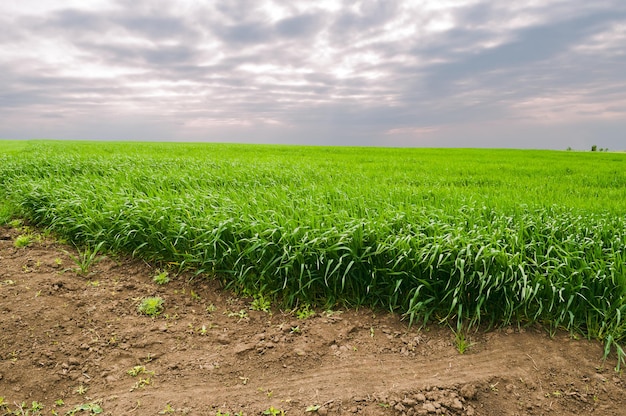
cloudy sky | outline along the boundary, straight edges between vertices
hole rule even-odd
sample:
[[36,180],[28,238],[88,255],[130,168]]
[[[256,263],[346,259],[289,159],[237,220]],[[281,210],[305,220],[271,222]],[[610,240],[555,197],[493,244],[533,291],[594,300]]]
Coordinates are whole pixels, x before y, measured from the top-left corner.
[[384,146],[562,148],[587,149],[593,144],[615,150],[626,149],[626,1],[622,0],[379,0],[223,0],[219,1],[91,0],[1,0],[0,11],[0,139],[42,138],[116,140],[153,140]]

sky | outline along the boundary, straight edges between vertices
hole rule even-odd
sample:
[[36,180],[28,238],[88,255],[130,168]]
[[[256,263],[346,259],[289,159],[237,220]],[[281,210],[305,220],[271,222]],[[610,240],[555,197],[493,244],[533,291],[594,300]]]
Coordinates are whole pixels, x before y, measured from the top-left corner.
[[433,147],[478,147],[589,150],[592,145],[613,150],[626,150],[626,0],[416,0],[412,1],[250,0],[199,1],[195,0],[1,0],[0,11],[0,139],[40,138],[86,140],[188,141],[330,145]]

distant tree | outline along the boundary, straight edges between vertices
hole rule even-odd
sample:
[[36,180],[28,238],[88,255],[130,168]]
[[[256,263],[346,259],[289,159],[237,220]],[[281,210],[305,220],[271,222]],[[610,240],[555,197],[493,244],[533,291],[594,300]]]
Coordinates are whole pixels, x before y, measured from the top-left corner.
[[565,150],[570,151],[572,151],[572,149],[573,148],[569,147]]
[[597,151],[597,145],[592,145],[591,150],[593,152]]

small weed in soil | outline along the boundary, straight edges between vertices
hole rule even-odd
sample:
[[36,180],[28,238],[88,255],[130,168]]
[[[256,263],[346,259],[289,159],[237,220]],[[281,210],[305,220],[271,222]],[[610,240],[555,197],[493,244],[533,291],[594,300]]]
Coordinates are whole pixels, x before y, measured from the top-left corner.
[[146,373],[152,375],[155,373],[151,371],[149,373],[143,365],[138,365],[127,371],[127,375],[128,374],[133,377]]
[[170,414],[175,413],[175,409],[168,403],[163,410],[159,411],[159,414]]
[[309,304],[304,304],[304,305],[297,309],[296,311],[296,315],[298,319],[303,319],[301,320],[307,319],[314,316],[315,315],[315,311],[311,308]]
[[103,245],[103,241],[94,247],[87,246],[83,251],[77,248],[78,256],[74,256],[70,254],[70,257],[78,267],[78,272],[84,275],[88,274],[90,267],[103,259],[105,256],[97,257]]
[[153,281],[157,284],[162,285],[164,285],[170,282],[169,274],[168,271],[158,271],[158,273],[153,277]]
[[86,387],[82,384],[81,384],[73,391],[77,394],[81,396],[83,396],[87,393],[88,389],[87,387]]
[[14,415],[35,416],[39,416],[43,414],[44,405],[36,401],[32,401],[31,405],[29,407],[25,401],[20,404],[15,404],[17,407],[14,409],[10,409],[7,402],[5,401],[4,397],[0,397],[0,411],[4,412],[3,415]]
[[[9,226],[18,230],[24,225],[23,220],[19,219],[13,219],[15,220],[11,220],[8,224]],[[1,406],[1,402],[0,404]]]
[[268,313],[270,312],[271,304],[270,300],[262,295],[258,295],[254,296],[254,300],[251,303],[250,308],[251,310],[260,311]]
[[284,410],[280,409],[277,409],[272,406],[270,406],[270,408],[264,411],[263,414],[264,415],[277,416],[284,416],[285,414]]
[[16,237],[16,238],[14,242],[14,246],[18,248],[21,248],[26,247],[30,245],[32,241],[32,236],[28,234],[23,234]]
[[228,315],[230,317],[235,317],[239,318],[240,322],[242,320],[246,320],[250,317],[249,316],[246,310],[242,309],[237,312],[229,312]]
[[469,339],[464,331],[460,330],[458,331],[453,331],[455,336],[455,343],[457,350],[460,354],[464,354],[473,344]]
[[138,311],[142,314],[153,317],[160,315],[163,309],[164,300],[160,297],[149,297],[142,299],[138,307]]

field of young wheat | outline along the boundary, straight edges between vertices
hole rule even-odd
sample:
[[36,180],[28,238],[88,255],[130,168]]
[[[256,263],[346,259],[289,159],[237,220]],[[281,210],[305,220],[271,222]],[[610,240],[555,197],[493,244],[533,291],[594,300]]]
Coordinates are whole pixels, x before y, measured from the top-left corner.
[[623,365],[626,329],[626,154],[606,153],[510,150],[347,148],[216,144],[108,143],[37,141],[0,142],[0,223],[19,217],[84,247],[102,247],[179,268],[195,270],[199,275],[222,280],[228,287],[249,294],[263,296],[290,307],[296,304],[370,306],[398,312],[413,322],[446,321],[462,332],[483,323],[489,325],[541,323],[552,329],[563,328],[605,341],[606,351],[615,351]]

